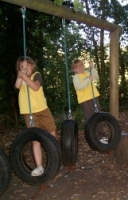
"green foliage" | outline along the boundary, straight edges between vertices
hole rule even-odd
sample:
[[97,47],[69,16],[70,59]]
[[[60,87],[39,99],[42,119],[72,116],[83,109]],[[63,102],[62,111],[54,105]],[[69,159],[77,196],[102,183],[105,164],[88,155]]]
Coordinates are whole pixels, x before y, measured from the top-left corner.
[[[73,1],[73,9],[75,12],[81,11],[83,9],[83,6],[82,3],[79,0],[75,0]],[[54,0],[54,5],[61,6],[64,4],[67,3],[67,6],[68,6],[68,3],[67,3],[68,1],[65,1],[65,0]],[[71,1],[69,0],[69,1]]]
[[78,10],[82,10],[83,7],[80,1],[79,0],[75,0],[73,1],[74,7],[75,8],[73,8],[75,12],[78,12]]
[[54,4],[60,6],[62,6],[62,3],[65,1],[63,0],[54,0]]
[[82,108],[79,106],[78,105],[76,109],[73,113],[73,117],[78,124],[78,126],[80,130],[84,129],[85,125],[85,119],[86,121]]

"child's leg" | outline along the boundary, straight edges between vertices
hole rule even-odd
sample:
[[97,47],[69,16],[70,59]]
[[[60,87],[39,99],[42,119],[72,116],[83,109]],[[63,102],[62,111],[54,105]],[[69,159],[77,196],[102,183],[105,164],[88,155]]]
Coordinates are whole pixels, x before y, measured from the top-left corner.
[[58,141],[58,136],[56,132],[57,131],[52,131],[50,132]]
[[33,141],[32,143],[34,158],[37,166],[42,166],[42,155],[41,146],[39,142],[37,141]]
[[95,112],[94,106],[93,99],[86,101],[82,103],[81,104],[84,114],[86,121],[88,121],[88,120]]
[[33,151],[35,162],[37,167],[33,170],[32,169],[31,175],[34,176],[40,176],[42,173],[43,175],[44,169],[42,166],[42,155],[41,146],[39,142],[37,141],[33,141],[32,143]]
[[[37,166],[33,171],[32,169],[31,175],[34,176],[41,176],[39,175],[43,174],[44,170],[42,166],[42,152],[40,143],[37,141],[32,141],[32,145],[33,153],[35,161],[35,162]],[[29,114],[25,114],[27,115],[24,115],[25,121],[28,128],[30,127],[30,118]],[[35,113],[33,114],[34,124],[37,128],[38,126],[38,115],[36,118]]]
[[[44,110],[39,113],[40,115],[40,117],[38,117],[38,124],[39,122],[38,127],[39,127],[49,132],[50,133],[58,140],[58,138],[56,130],[56,126],[52,115],[50,110],[48,109],[50,108],[48,108]],[[37,112],[36,116],[38,114]]]
[[[86,120],[87,122],[91,116],[96,113],[95,110],[94,101],[93,99],[89,99],[91,100],[86,101],[81,104],[82,108],[83,109]],[[105,137],[105,135],[103,125],[101,121],[97,126],[97,132],[96,130],[98,138],[101,139],[104,137]],[[98,113],[100,110],[100,106],[98,98],[95,98],[95,100],[97,105]]]

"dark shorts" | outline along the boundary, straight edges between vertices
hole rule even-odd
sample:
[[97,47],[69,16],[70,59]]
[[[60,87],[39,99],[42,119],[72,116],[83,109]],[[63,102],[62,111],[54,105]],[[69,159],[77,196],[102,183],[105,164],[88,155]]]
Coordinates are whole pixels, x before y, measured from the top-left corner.
[[[42,128],[43,129],[49,132],[57,131],[56,130],[56,126],[52,115],[49,109],[50,108],[48,108],[44,110],[36,113],[33,113],[32,115],[34,122],[34,127]],[[30,126],[30,116],[29,114],[25,114],[24,117],[26,124],[29,129]]]

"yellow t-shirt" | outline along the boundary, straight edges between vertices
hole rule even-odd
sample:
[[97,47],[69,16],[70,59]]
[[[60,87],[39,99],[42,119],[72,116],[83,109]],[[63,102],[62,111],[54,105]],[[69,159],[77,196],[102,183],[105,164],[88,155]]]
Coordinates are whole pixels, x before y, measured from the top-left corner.
[[[30,103],[31,109],[31,113],[34,113],[39,112],[46,109],[48,107],[47,105],[46,98],[45,98],[42,85],[41,85],[38,91],[35,91],[29,87],[28,86],[29,91]],[[20,89],[19,94],[19,103],[20,113],[23,114],[29,114],[30,112],[29,108],[28,93],[27,86],[25,82],[23,80],[23,82]],[[32,81],[36,73],[40,73],[39,72],[35,72],[31,77],[31,79]]]
[[[90,72],[85,71],[84,73],[80,74],[75,74],[73,78],[73,83],[75,88],[78,101],[79,104],[84,102],[85,101],[92,99],[95,97],[98,97],[100,95],[96,87],[94,82],[92,82],[92,86],[91,87],[91,82],[89,78],[88,79],[89,73]],[[97,75],[97,73],[96,75],[94,70],[94,77],[95,81],[98,76]],[[93,85],[93,89],[92,91],[92,87]]]

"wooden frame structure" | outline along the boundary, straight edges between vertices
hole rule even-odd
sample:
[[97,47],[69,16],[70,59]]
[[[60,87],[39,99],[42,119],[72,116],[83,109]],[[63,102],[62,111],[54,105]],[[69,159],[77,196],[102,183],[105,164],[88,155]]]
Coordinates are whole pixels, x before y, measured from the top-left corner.
[[110,113],[117,118],[118,118],[119,107],[118,100],[118,80],[119,60],[119,38],[122,31],[121,27],[115,24],[109,23],[108,21],[102,20],[90,15],[88,15],[82,12],[78,12],[76,13],[71,9],[65,6],[55,6],[53,2],[49,0],[3,0],[1,1],[5,2],[28,8],[34,10],[63,18],[70,20],[77,21],[77,22],[86,24],[100,29],[109,31],[110,33],[110,101],[109,99],[110,105]]

